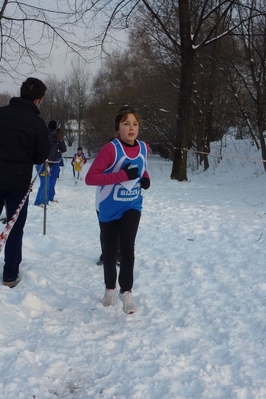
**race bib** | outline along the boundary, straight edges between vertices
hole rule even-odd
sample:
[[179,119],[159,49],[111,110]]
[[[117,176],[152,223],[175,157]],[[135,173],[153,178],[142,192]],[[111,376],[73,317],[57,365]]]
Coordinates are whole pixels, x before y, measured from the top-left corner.
[[124,201],[122,202],[128,201],[132,201],[138,198],[140,191],[140,184],[138,183],[130,190],[128,190],[124,187],[121,185],[117,185],[115,188],[113,198],[116,201]]

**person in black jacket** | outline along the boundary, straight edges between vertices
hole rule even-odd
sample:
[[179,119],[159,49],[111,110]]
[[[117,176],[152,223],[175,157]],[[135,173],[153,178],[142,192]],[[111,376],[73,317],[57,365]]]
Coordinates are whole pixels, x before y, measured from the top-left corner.
[[[30,185],[33,169],[33,165],[43,163],[47,158],[50,146],[48,136],[48,130],[44,121],[40,117],[38,108],[46,91],[46,87],[43,82],[38,79],[30,77],[22,84],[20,91],[20,97],[12,97],[8,105],[0,108],[0,211],[1,213],[5,201],[7,209],[7,222],[11,219],[28,190]],[[9,235],[5,245],[5,260],[3,272],[3,284],[12,288],[19,282],[19,268],[22,258],[22,241],[23,231],[27,216],[28,202],[28,196]]]
[[[64,132],[59,128],[57,128],[48,136],[50,144],[50,148],[48,156],[48,161],[47,174],[46,172],[44,164],[37,164],[36,169],[38,172],[40,181],[40,185],[35,200],[34,205],[44,207],[44,204],[49,205],[49,202],[59,202],[56,200],[54,200],[55,192],[55,186],[58,174],[59,163],[62,158],[62,153],[66,151],[66,146],[64,140]],[[45,185],[47,189],[45,200]]]
[[54,199],[55,195],[55,187],[59,173],[60,167],[60,163],[62,159],[62,154],[67,151],[66,145],[64,139],[64,132],[60,128],[56,128],[49,136],[50,144],[51,145],[48,160],[53,161],[53,162],[50,166],[50,183],[48,195],[48,201],[53,202],[59,202]]

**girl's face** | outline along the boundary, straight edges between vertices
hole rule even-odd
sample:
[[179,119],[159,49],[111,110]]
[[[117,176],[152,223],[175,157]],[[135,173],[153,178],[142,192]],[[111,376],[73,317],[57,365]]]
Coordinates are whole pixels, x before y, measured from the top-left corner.
[[119,125],[119,129],[117,133],[120,135],[121,140],[128,144],[133,145],[138,135],[139,131],[139,123],[133,113],[129,113],[124,121],[121,121]]

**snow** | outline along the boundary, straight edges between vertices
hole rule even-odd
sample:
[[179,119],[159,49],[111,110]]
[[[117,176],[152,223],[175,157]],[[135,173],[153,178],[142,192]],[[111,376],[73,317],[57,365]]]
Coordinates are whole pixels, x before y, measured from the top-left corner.
[[[197,171],[189,173],[189,181],[181,183],[170,179],[171,163],[156,156],[150,156],[148,168],[153,185],[144,194],[144,206],[136,243],[135,279],[133,293],[138,312],[133,315],[123,314],[121,300],[116,296],[115,306],[106,308],[101,305],[104,289],[102,266],[95,265],[100,254],[99,229],[94,204],[95,188],[86,186],[81,180],[75,188],[70,160],[66,161],[56,187],[59,203],[48,206],[46,235],[43,235],[43,209],[33,205],[38,186],[37,181],[30,196],[29,214],[24,234],[21,282],[13,289],[1,285],[0,336],[0,399],[143,399],[266,399],[266,277],[265,266],[266,238],[265,229],[266,207],[266,178],[259,152],[246,141],[229,140],[223,151],[223,158],[219,163],[216,157],[210,157],[211,167],[207,172]],[[212,154],[218,153],[218,148],[213,148]],[[3,265],[3,250],[0,256]]]

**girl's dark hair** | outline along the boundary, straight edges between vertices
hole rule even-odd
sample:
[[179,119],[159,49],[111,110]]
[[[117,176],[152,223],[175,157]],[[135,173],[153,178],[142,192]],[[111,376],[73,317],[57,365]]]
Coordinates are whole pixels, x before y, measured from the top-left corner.
[[128,106],[125,106],[119,110],[115,118],[115,131],[118,131],[120,122],[122,121],[122,122],[127,118],[128,114],[134,114],[134,115],[139,123],[140,123],[140,119],[139,115],[136,110],[132,107]]
[[43,82],[36,78],[29,77],[24,83],[23,81],[23,83],[20,90],[20,97],[29,100],[33,102],[34,101],[38,99],[42,99],[43,98],[47,88]]

